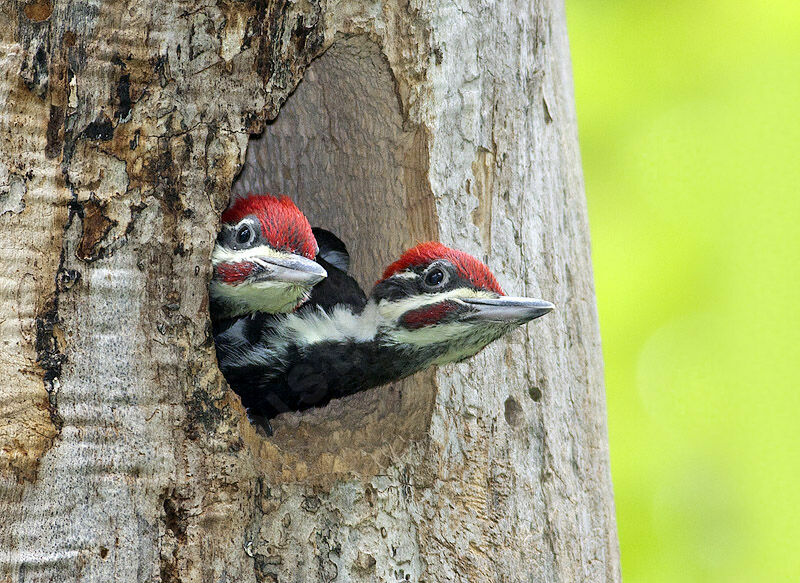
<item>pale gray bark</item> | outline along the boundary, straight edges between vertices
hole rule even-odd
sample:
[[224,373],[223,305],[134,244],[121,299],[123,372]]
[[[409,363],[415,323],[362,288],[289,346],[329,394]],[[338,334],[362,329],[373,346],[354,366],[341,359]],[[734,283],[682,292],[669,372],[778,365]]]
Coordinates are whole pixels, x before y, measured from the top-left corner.
[[[481,3],[476,0],[367,3],[350,0],[261,3],[240,2],[76,3],[37,0],[0,6],[0,411],[0,581],[465,581],[617,581],[619,562],[608,458],[601,359],[563,7],[559,1]],[[277,189],[293,196],[315,223],[337,230],[350,245],[357,277],[366,287],[405,246],[433,237],[486,260],[508,292],[552,300],[558,311],[509,335],[466,363],[451,365],[302,414],[286,414],[274,422],[276,437],[265,439],[253,429],[217,369],[208,329],[206,285],[218,217],[232,190]]]

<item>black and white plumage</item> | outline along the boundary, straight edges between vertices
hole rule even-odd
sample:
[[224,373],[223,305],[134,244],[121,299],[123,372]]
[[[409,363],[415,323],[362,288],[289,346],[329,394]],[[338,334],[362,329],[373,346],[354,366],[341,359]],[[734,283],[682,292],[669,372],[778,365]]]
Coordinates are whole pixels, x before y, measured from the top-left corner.
[[[321,249],[317,260],[325,266],[329,277],[313,289],[310,300],[290,314],[257,315],[239,320],[215,336],[221,368],[252,416],[270,418],[282,412],[324,405],[334,399],[409,376],[432,365],[459,361],[472,356],[513,328],[554,309],[548,301],[506,297],[491,272],[481,262],[466,254],[435,243],[420,244],[389,266],[367,299],[357,284],[341,267],[347,267],[345,246],[331,234],[317,237]],[[335,247],[339,258],[334,264],[324,258]]]

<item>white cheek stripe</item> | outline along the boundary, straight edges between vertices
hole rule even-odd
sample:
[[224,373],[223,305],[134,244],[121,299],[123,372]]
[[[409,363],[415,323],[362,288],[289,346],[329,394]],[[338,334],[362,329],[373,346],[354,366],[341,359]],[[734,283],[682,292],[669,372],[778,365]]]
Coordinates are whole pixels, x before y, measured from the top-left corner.
[[433,305],[444,301],[476,298],[491,299],[497,298],[498,294],[491,292],[480,290],[475,290],[468,288],[456,288],[445,293],[429,294],[414,296],[397,301],[382,300],[378,307],[379,313],[382,319],[389,321],[397,321],[406,312],[418,309],[428,305]]
[[420,276],[413,271],[408,270],[393,274],[389,279],[397,278],[404,279],[414,279]]
[[278,251],[267,245],[263,245],[248,249],[236,250],[228,249],[217,243],[215,246],[211,256],[212,266],[216,266],[225,263],[231,263],[250,262],[259,263],[259,258],[269,257],[284,258],[292,255],[291,253]]

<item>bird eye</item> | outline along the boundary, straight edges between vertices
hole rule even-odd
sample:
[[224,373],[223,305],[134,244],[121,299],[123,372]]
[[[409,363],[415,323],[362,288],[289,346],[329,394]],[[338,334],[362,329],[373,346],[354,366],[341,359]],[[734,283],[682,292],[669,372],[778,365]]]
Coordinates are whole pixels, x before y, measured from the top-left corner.
[[445,274],[441,268],[434,268],[426,273],[424,281],[427,286],[432,287],[436,287],[441,285],[445,278]]
[[237,243],[241,245],[245,245],[249,243],[253,240],[254,236],[253,230],[247,225],[242,225],[238,230],[236,234],[236,239]]

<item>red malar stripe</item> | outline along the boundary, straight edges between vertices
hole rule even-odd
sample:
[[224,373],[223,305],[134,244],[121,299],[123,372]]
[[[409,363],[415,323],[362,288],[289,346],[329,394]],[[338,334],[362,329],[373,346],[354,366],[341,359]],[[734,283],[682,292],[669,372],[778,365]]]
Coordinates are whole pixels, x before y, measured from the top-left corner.
[[405,328],[413,330],[436,324],[443,320],[447,314],[461,309],[461,306],[455,302],[449,301],[445,301],[435,304],[407,312],[402,316],[401,323]]
[[253,271],[257,267],[253,263],[247,262],[239,262],[235,263],[225,263],[217,265],[215,269],[215,274],[216,278],[226,283],[233,284],[238,284],[243,282]]

